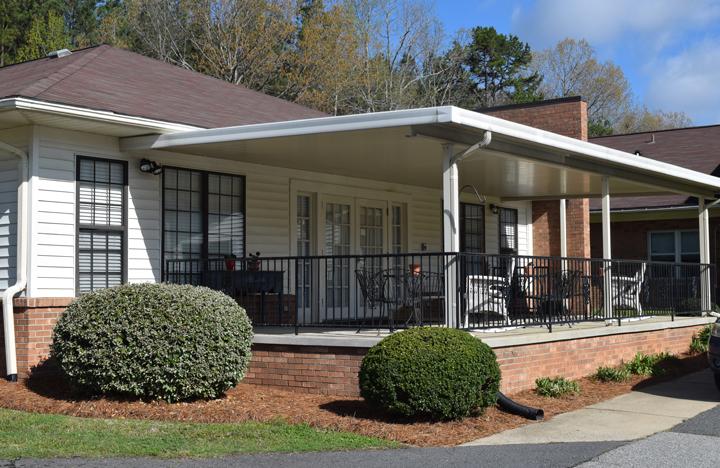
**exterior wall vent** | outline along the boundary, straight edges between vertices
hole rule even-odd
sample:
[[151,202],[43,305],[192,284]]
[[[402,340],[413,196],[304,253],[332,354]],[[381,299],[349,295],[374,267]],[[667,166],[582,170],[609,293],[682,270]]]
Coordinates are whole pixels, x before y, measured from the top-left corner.
[[61,49],[59,50],[53,51],[47,54],[48,59],[49,58],[60,58],[71,55],[72,53],[70,50],[66,49]]

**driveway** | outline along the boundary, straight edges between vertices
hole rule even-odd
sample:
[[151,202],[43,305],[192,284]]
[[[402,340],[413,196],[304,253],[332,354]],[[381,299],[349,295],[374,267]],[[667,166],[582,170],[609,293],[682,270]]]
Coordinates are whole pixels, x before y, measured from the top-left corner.
[[720,393],[716,391],[708,370],[612,399],[597,405],[562,415],[546,422],[533,424],[482,439],[462,447],[345,452],[242,455],[210,460],[108,459],[72,459],[0,461],[0,467],[113,467],[269,467],[290,466],[299,468],[360,467],[404,467],[413,468],[442,466],[545,467],[606,467],[610,466],[663,467],[692,466],[696,468],[717,467],[717,452],[720,447]]

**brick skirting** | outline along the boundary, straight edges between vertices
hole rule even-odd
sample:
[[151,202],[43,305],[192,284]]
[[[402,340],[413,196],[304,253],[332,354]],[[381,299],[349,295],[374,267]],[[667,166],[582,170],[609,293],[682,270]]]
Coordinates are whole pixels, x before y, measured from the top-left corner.
[[[21,297],[14,300],[14,319],[18,376],[22,378],[27,377],[31,369],[41,363],[47,358],[52,340],[52,331],[57,320],[74,298],[25,298]],[[6,375],[5,362],[5,340],[0,326],[0,367],[2,375]]]
[[[631,331],[633,324],[617,329],[616,333],[530,344],[514,344],[510,346],[494,346],[503,375],[502,390],[511,393],[532,388],[537,377],[561,375],[567,378],[578,378],[592,374],[600,365],[614,365],[631,358],[639,351],[647,353],[668,352],[677,354],[688,350],[691,338],[703,325],[679,326],[646,331]],[[287,344],[257,344],[253,344],[253,357],[244,382],[283,388],[302,392],[354,396],[358,395],[358,370],[368,347],[291,345]],[[19,377],[26,377],[33,368],[48,357],[54,324],[73,298],[16,298],[15,303],[15,325]],[[0,368],[5,375],[4,340],[0,340]],[[558,332],[552,335],[560,337]]]
[[[637,332],[629,332],[584,338],[495,348],[502,373],[502,391],[512,393],[533,388],[535,378],[547,376],[560,376],[575,379],[593,374],[599,366],[619,364],[623,360],[628,361],[638,352],[653,353],[666,352],[677,354],[688,351],[691,338],[702,326],[694,326]],[[245,382],[283,388],[303,392],[355,396],[359,394],[357,373],[367,348],[331,347],[255,344],[253,348],[253,358]]]

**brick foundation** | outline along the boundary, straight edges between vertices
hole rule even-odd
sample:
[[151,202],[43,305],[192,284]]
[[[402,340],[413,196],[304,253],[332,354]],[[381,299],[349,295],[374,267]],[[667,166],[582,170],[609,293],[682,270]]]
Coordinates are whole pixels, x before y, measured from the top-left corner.
[[[533,388],[535,378],[547,376],[560,376],[575,379],[593,374],[599,366],[619,364],[623,360],[628,361],[638,352],[653,353],[666,352],[677,354],[687,351],[693,334],[699,330],[701,326],[684,327],[641,332],[624,333],[569,340],[494,348],[502,371],[502,391],[512,393]],[[357,372],[367,348],[318,347],[278,345],[254,345],[253,358],[245,382],[282,388],[303,392],[352,396],[359,395]]]
[[[30,370],[45,360],[49,353],[49,349],[52,339],[52,331],[57,320],[74,298],[20,298],[14,299],[14,319],[18,376],[22,378],[27,377]],[[0,351],[1,355],[0,366],[3,375],[6,375],[5,362],[5,340],[0,329]]]

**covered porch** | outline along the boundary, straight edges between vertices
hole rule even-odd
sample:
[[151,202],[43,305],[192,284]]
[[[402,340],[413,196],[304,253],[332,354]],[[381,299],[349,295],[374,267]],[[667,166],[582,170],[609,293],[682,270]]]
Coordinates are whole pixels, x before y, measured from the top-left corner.
[[[393,329],[423,324],[478,329],[558,325],[655,316],[698,315],[713,309],[715,267],[709,264],[707,207],[720,191],[720,179],[489,116],[452,107],[443,107],[182,132],[168,135],[124,138],[120,149],[146,158],[170,161],[191,155],[293,170],[309,170],[339,179],[331,196],[302,198],[326,182],[291,181],[287,244],[291,255],[254,257],[226,255],[162,258],[162,281],[204,285],[227,292],[246,308],[256,326],[292,327],[297,331],[316,328]],[[639,196],[673,192],[699,197],[700,262],[683,264],[613,260],[610,245],[609,212],[611,195]],[[519,248],[517,229],[512,237],[512,213],[502,207],[540,201],[558,203],[560,218],[560,256],[540,256]],[[569,227],[578,221],[567,217],[567,200],[599,197],[603,199],[603,259],[569,256]],[[412,225],[406,219],[414,215],[392,184],[436,190],[443,206],[435,221],[442,224],[440,248],[403,241]],[[469,199],[496,218],[499,247],[494,253],[467,237],[468,216],[462,203]],[[368,188],[351,188],[357,201],[350,203],[342,193],[344,177],[368,180]],[[375,201],[370,187],[375,182],[391,183],[386,202]]]

